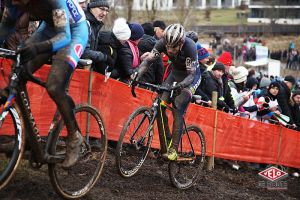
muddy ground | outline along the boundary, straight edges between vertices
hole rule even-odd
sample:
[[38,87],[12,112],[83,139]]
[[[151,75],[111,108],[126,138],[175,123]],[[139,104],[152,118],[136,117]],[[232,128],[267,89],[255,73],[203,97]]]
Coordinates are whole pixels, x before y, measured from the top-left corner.
[[[102,177],[93,189],[84,199],[88,200],[133,199],[162,199],[166,200],[183,199],[193,200],[200,199],[241,199],[245,200],[252,199],[285,199],[300,199],[300,178],[295,178],[290,176],[283,180],[287,181],[287,190],[269,190],[259,187],[259,182],[264,180],[258,175],[258,171],[244,167],[238,171],[233,170],[228,164],[216,165],[214,170],[211,172],[204,170],[197,184],[188,190],[179,190],[173,187],[169,180],[167,169],[167,165],[162,166],[157,164],[156,160],[148,158],[140,171],[136,176],[129,179],[124,179],[117,174],[114,163],[113,149],[110,149]],[[29,168],[27,161],[23,161],[16,175],[8,186],[4,190],[0,191],[0,199],[11,200],[56,200],[60,198],[54,191],[50,183],[47,172],[47,167],[43,167],[40,171],[35,171]]]

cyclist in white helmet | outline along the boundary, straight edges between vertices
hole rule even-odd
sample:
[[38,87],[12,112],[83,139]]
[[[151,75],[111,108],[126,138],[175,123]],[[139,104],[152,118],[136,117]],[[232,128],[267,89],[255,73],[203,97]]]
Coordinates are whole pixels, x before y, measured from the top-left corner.
[[[177,160],[177,154],[178,144],[180,140],[183,129],[183,116],[195,91],[200,84],[201,76],[198,63],[196,46],[193,40],[187,37],[183,26],[179,24],[170,24],[165,30],[164,37],[157,41],[154,47],[141,64],[139,69],[138,80],[142,75],[153,62],[160,57],[160,53],[165,53],[171,61],[172,69],[169,75],[163,84],[163,85],[175,90],[176,96],[174,102],[177,109],[173,111],[173,115],[174,119],[173,124],[173,132],[172,136],[173,146],[167,151],[166,147],[161,144],[162,155],[170,160]],[[167,117],[164,108],[158,118],[158,126],[160,134],[164,132],[170,138],[170,131],[167,125],[168,123]],[[168,92],[164,92],[161,97],[165,102],[170,103],[169,94]],[[177,86],[172,86],[173,82],[177,82]]]

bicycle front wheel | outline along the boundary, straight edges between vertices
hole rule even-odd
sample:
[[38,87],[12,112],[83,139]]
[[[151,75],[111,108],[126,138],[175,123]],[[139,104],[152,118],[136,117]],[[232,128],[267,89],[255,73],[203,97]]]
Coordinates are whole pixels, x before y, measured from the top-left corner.
[[153,124],[150,124],[151,120],[152,120],[153,116],[150,109],[146,107],[141,107],[136,110],[130,115],[121,132],[118,142],[116,150],[116,161],[117,167],[119,174],[123,177],[130,177],[137,173],[140,168],[144,162],[149,151],[151,144],[153,136]]
[[[8,111],[0,114],[0,190],[7,185],[14,175],[21,160],[24,151],[25,145],[25,136],[23,123],[23,119],[20,111],[17,105],[15,103]],[[0,110],[3,110],[4,103],[0,103]],[[0,99],[6,99],[6,96],[1,94]]]
[[[60,164],[49,164],[49,174],[51,182],[57,193],[64,198],[71,199],[79,198],[85,195],[89,192],[100,177],[104,166],[107,153],[107,137],[104,126],[104,123],[98,111],[93,107],[86,105],[80,105],[76,107],[75,112],[76,119],[84,139],[79,159],[74,166],[66,170],[62,168]],[[60,130],[55,134],[59,135],[53,143],[53,147],[50,153],[53,155],[64,155],[66,151],[66,134],[67,132],[65,126],[61,125]]]
[[204,135],[201,129],[196,126],[191,125],[187,127],[186,131],[183,134],[180,141],[178,149],[178,156],[177,161],[171,161],[169,164],[169,176],[171,181],[174,186],[180,189],[186,189],[192,186],[196,182],[199,175],[204,165],[206,148],[205,139]]

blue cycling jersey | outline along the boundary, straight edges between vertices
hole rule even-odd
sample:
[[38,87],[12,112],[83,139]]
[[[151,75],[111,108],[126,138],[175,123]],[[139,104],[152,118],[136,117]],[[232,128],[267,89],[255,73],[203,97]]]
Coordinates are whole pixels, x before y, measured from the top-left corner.
[[41,21],[49,28],[55,33],[49,40],[52,45],[52,51],[55,52],[60,49],[68,45],[71,41],[71,27],[84,21],[85,21],[85,16],[83,11],[76,0],[30,0],[27,4],[22,6],[18,5],[14,5],[12,0],[7,0],[5,5],[6,9],[3,15],[2,21],[0,24],[0,41],[3,41],[6,37],[14,28],[14,26],[19,17],[25,12],[29,12],[30,16],[32,20]]

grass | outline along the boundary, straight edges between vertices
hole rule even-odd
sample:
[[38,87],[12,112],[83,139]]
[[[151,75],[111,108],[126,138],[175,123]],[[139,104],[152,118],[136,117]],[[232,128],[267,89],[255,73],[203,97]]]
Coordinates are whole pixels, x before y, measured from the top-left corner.
[[[188,17],[186,25],[236,25],[241,23],[241,20],[236,17],[236,13],[242,10],[236,9],[212,9],[210,12],[210,20],[205,19],[205,10],[200,10],[196,9],[191,11]],[[172,10],[168,11],[157,11],[155,19],[164,20],[168,24],[181,21],[181,12],[178,10]],[[133,11],[132,17],[131,21],[142,23],[149,21],[151,21],[151,16],[148,16],[147,11]],[[111,12],[109,23],[114,20],[111,18],[122,17],[128,18],[127,15],[126,10],[116,10],[115,13]],[[244,19],[243,23],[246,23],[246,19]]]

